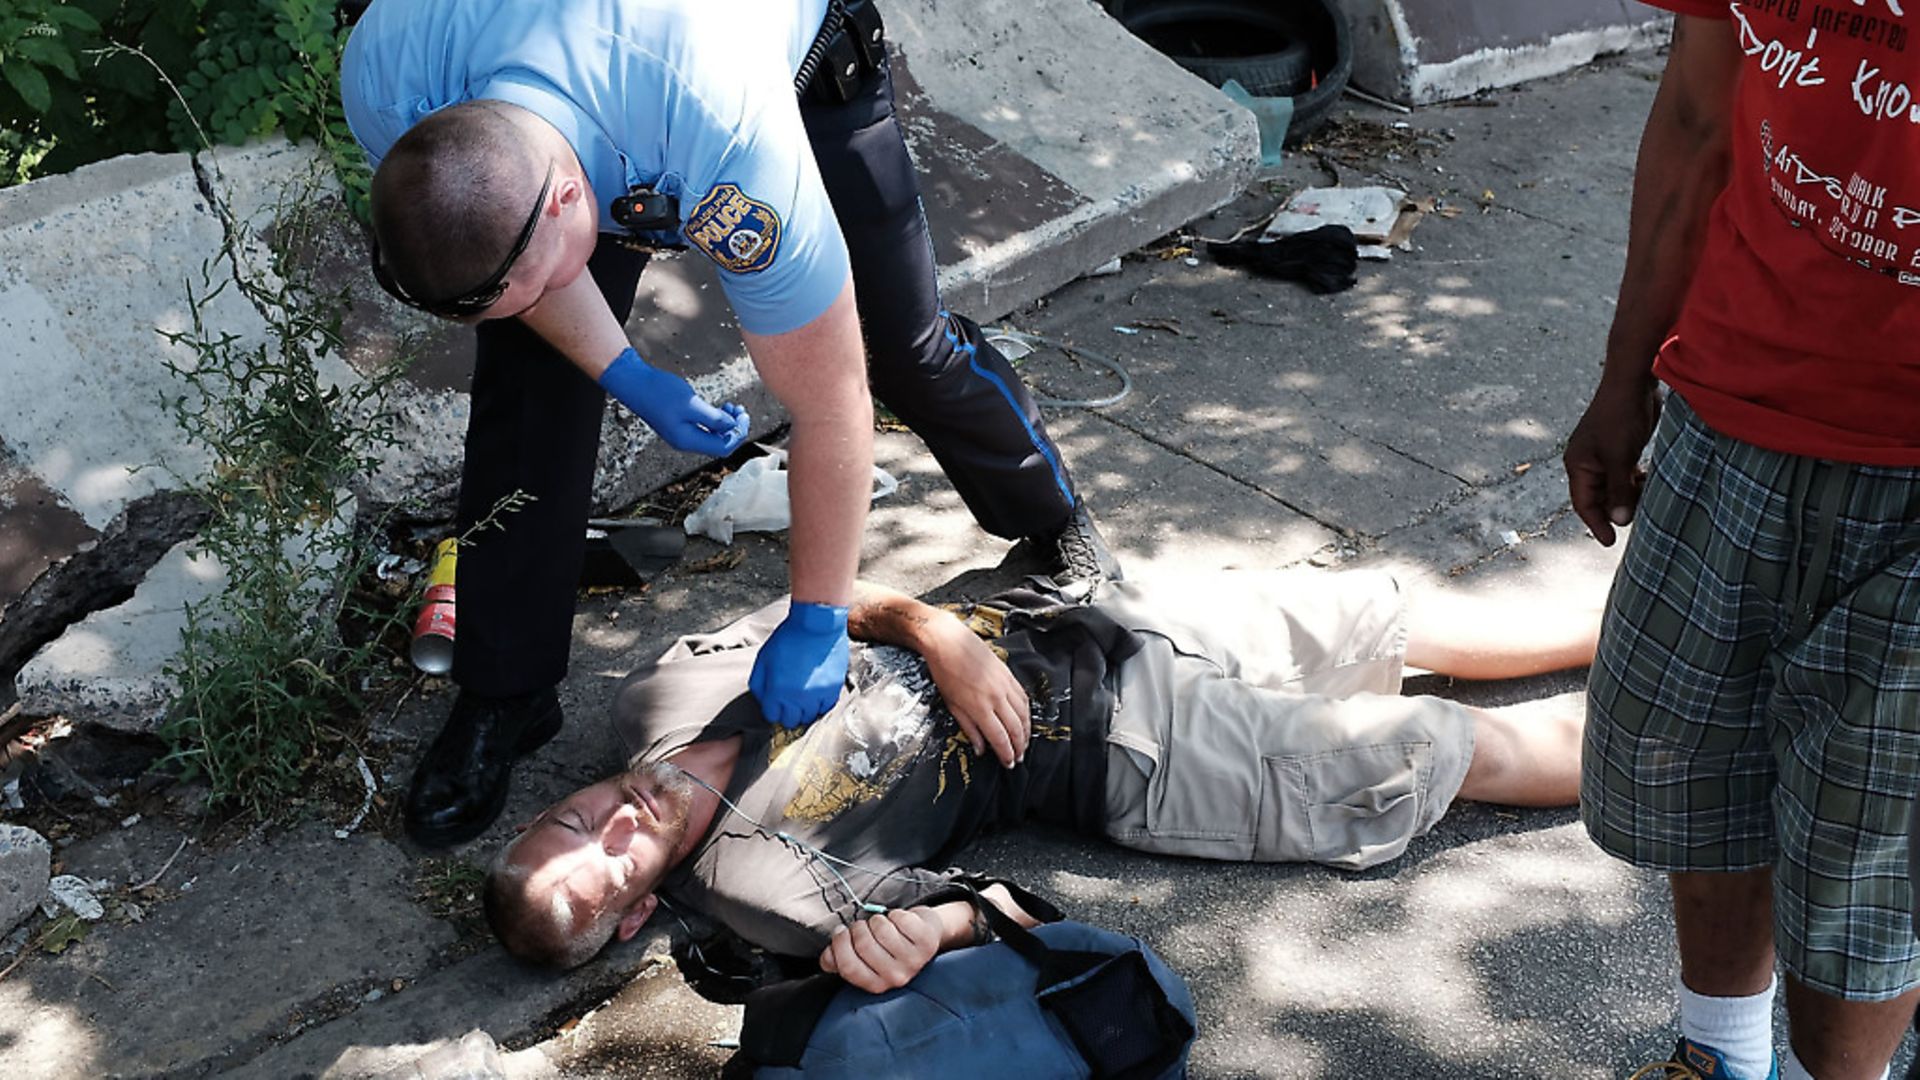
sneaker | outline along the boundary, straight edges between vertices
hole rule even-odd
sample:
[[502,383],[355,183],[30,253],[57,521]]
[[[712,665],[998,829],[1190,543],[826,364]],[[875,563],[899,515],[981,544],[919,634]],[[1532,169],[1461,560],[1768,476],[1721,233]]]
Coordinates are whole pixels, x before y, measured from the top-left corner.
[[1047,573],[1062,590],[1070,595],[1086,593],[1102,581],[1121,581],[1124,575],[1117,560],[1108,549],[1083,502],[1077,502],[1072,513],[1064,524],[1051,533],[1030,537],[1028,541],[1047,563]]
[[[1719,1051],[1683,1037],[1678,1040],[1672,1057],[1665,1061],[1653,1063],[1643,1067],[1630,1076],[1628,1080],[1753,1080],[1735,1074]],[[1779,1071],[1777,1055],[1765,1080],[1778,1080]]]

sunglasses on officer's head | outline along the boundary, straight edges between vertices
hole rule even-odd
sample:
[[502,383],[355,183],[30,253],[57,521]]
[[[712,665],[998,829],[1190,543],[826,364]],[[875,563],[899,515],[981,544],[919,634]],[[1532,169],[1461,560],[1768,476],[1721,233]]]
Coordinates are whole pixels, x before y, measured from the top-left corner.
[[371,253],[372,271],[377,281],[390,295],[408,305],[431,314],[451,319],[463,319],[477,316],[498,301],[507,289],[506,277],[531,240],[547,198],[557,163],[551,162],[534,206],[502,265],[479,285],[455,297],[434,301],[422,300],[407,293],[387,271],[382,260],[377,239],[373,240]]

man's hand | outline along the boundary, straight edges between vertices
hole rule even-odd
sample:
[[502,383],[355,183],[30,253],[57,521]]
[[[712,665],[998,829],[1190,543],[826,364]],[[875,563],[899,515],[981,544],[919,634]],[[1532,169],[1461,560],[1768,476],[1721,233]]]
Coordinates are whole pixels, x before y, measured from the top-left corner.
[[906,985],[941,950],[944,929],[941,919],[929,908],[922,906],[876,914],[849,927],[838,928],[818,959],[823,971],[838,974],[849,984],[871,993],[880,993]]
[[1622,385],[1603,380],[1570,438],[1564,457],[1572,506],[1597,541],[1608,547],[1615,541],[1615,528],[1632,522],[1646,474],[1638,463],[1660,413],[1656,383],[1649,377]]
[[930,624],[938,635],[938,643],[922,651],[938,691],[978,755],[990,747],[1003,766],[1011,767],[1024,757],[1030,740],[1030,715],[1028,694],[1001,657],[961,622],[942,613]]
[[790,728],[809,724],[834,706],[842,689],[849,663],[849,640],[847,632],[847,608],[794,601],[786,618],[761,647],[751,671],[749,686],[768,721]]
[[667,443],[678,450],[722,457],[737,449],[747,438],[750,420],[743,406],[730,402],[718,409],[695,392],[685,379],[647,364],[630,346],[598,377],[600,386],[641,418]]

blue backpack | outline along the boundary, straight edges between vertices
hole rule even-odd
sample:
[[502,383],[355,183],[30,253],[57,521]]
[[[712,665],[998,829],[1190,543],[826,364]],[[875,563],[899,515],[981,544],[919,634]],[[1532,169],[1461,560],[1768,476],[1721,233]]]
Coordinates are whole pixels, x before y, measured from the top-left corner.
[[739,1050],[723,1075],[761,1080],[872,1080],[877,1077],[1096,1078],[1103,1080],[1157,1080],[1183,1077],[1196,1028],[1192,998],[1185,982],[1139,939],[1061,918],[1058,910],[1021,889],[1008,886],[1023,908],[1046,924],[1027,931],[969,888],[964,891],[1000,937],[997,942],[940,954],[905,987],[875,996],[824,974],[765,987],[748,996]]

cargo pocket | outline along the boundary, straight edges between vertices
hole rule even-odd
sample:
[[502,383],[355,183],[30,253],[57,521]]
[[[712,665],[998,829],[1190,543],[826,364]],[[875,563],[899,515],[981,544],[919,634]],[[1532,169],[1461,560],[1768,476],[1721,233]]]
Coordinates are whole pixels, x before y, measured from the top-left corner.
[[1133,846],[1158,853],[1230,861],[1247,861],[1256,857],[1250,808],[1257,800],[1256,781],[1244,767],[1232,773],[1205,770],[1206,762],[1177,757],[1159,762],[1147,781],[1145,808],[1145,837]]
[[1432,773],[1432,747],[1424,741],[1375,744],[1308,755],[1264,757],[1258,833],[1254,858],[1260,861],[1309,861],[1351,869],[1366,868],[1398,856],[1422,827],[1421,795]]

